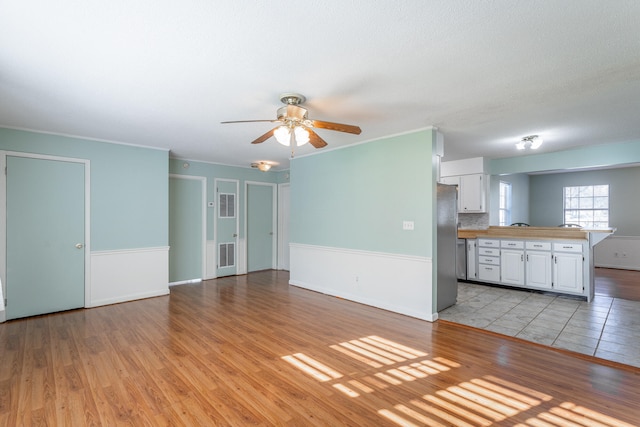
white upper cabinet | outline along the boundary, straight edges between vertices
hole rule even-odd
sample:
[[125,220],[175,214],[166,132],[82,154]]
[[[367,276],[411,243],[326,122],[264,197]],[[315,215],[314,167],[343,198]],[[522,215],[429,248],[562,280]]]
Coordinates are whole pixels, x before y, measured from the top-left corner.
[[483,174],[471,174],[473,175],[450,176],[441,178],[440,183],[458,186],[458,213],[483,213],[487,212],[486,201],[486,192],[488,176]]

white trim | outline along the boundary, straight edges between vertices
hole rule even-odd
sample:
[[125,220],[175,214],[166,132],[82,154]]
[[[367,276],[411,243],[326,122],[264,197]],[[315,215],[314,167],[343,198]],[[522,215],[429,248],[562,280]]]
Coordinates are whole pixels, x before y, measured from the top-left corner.
[[[90,231],[91,205],[91,175],[90,160],[86,159],[66,157],[33,153],[0,150],[0,168],[5,173],[0,173],[0,278],[2,285],[6,287],[6,210],[6,189],[7,181],[6,169],[7,163],[6,156],[18,157],[74,163],[79,163],[84,165],[84,222],[85,226],[84,233],[84,248],[85,252],[84,263],[84,302],[86,308],[91,300],[91,257],[90,259],[91,245]],[[5,287],[4,292],[6,296],[6,288]],[[1,305],[4,306],[4,300]]]
[[160,252],[167,251],[171,248],[168,246],[161,246],[157,247],[133,248],[125,249],[107,250],[91,251],[91,257],[108,256],[112,255],[116,255],[137,254],[145,252]]
[[[277,185],[274,183],[269,183],[253,181],[245,181],[244,202],[244,233],[245,239],[244,256],[246,261],[248,257],[248,247],[250,243],[248,233],[248,195],[249,185],[254,185],[271,187],[272,193],[272,222],[271,226],[272,230],[272,251],[271,268],[275,270],[277,263],[277,231],[278,227],[277,218]],[[248,272],[248,265],[247,270]]]
[[201,181],[201,211],[202,217],[201,254],[201,277],[203,278],[207,277],[207,271],[206,267],[207,261],[207,221],[206,222],[207,214],[207,195],[206,193],[207,181],[206,177],[190,175],[169,174],[169,178],[182,179]]
[[[280,270],[289,270],[289,237],[290,208],[290,183],[282,183],[278,185],[278,230],[277,239],[278,243],[277,258],[277,268]],[[285,201],[283,195],[285,187],[288,191],[288,198],[285,205]]]
[[428,321],[437,320],[437,313],[433,312],[433,289],[432,274],[433,270],[432,259],[428,257],[396,254],[292,243],[291,247],[290,284],[296,286],[361,303]]
[[357,254],[369,256],[377,256],[387,258],[393,258],[401,260],[412,260],[416,262],[431,262],[432,258],[428,257],[381,252],[336,247],[332,247],[295,243],[290,243],[290,248],[306,248],[320,251],[333,252],[339,254]]
[[90,137],[81,136],[72,134],[54,132],[37,130],[26,128],[6,126],[0,126],[2,128],[12,130],[22,131],[40,134],[58,136],[70,138],[75,139],[79,139],[96,142],[127,146],[139,148],[143,148],[167,152],[171,150],[170,148],[163,148],[137,144],[123,142]]
[[191,284],[200,283],[204,280],[200,279],[190,279],[192,280],[187,280],[175,282],[171,282],[169,283],[169,287],[182,285],[187,284]]

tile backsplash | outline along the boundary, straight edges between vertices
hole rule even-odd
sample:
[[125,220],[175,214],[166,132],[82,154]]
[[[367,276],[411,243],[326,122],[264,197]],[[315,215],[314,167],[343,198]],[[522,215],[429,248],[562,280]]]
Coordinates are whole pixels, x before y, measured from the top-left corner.
[[458,228],[463,229],[487,229],[489,226],[489,213],[458,213]]

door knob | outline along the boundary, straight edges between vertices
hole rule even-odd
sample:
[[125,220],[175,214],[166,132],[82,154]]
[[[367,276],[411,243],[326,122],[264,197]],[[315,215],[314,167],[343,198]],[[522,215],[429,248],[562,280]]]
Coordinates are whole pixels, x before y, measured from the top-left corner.
[[238,236],[237,233],[234,233],[233,236],[234,238]]
[[78,249],[81,249],[85,246],[81,243],[78,243],[74,246]]

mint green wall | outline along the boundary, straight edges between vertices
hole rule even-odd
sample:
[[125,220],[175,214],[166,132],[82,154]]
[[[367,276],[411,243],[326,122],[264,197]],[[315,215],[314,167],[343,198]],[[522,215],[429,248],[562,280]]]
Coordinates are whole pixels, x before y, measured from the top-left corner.
[[[245,181],[249,181],[273,183],[288,182],[288,171],[279,172],[275,171],[262,172],[256,169],[230,166],[189,160],[173,159],[169,159],[169,173],[176,174],[205,177],[207,180],[207,202],[216,202],[215,190],[214,183],[216,178],[221,179],[231,179],[239,181],[238,209],[240,229],[240,237],[244,238],[245,185]],[[214,208],[207,208],[207,240],[214,240]],[[186,163],[189,167],[184,167]]]
[[610,226],[617,228],[616,235],[623,236],[640,236],[640,221],[638,221],[638,212],[640,212],[640,199],[637,195],[640,178],[640,167],[635,167],[590,171],[535,175],[530,176],[530,210],[531,224],[538,226],[557,226],[563,222],[563,187],[568,186],[610,184]]
[[91,250],[110,250],[168,246],[168,151],[100,142],[78,138],[0,128],[0,150],[42,154],[87,159],[91,161]]
[[494,159],[490,160],[490,173],[494,175],[546,171],[599,167],[636,163],[640,162],[640,141],[601,145],[595,146],[587,146],[574,149],[556,152],[528,155],[508,158]]
[[[432,256],[434,188],[432,157],[432,147],[435,131],[428,130],[383,139],[367,143],[293,159],[291,163],[291,213],[290,228],[291,242],[295,243],[429,257]],[[415,221],[415,231],[404,231],[401,226],[404,220]]]

